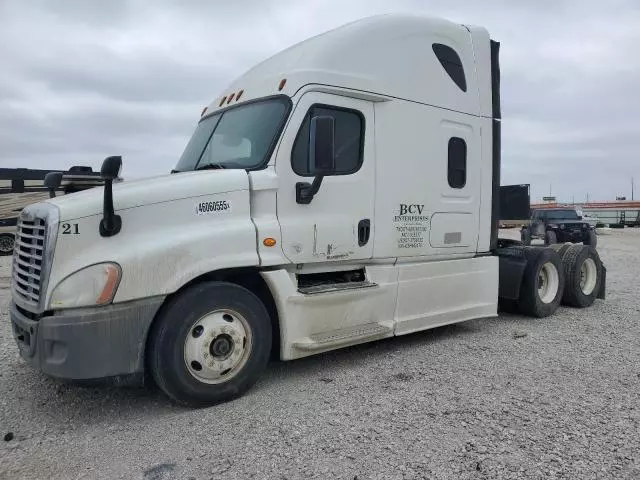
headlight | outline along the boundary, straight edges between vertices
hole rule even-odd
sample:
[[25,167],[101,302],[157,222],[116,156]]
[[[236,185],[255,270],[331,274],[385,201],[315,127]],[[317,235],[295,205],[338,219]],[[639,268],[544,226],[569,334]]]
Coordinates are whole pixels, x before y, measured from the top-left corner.
[[54,289],[50,301],[50,308],[67,308],[87,306],[104,305],[109,303],[113,300],[121,278],[121,269],[119,265],[114,263],[101,263],[84,268],[63,279]]

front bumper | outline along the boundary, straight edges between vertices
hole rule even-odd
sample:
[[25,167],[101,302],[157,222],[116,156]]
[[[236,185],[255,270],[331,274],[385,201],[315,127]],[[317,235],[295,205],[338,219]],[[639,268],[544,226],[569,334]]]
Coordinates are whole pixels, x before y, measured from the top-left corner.
[[128,376],[144,372],[144,353],[146,340],[150,325],[164,298],[155,297],[148,299],[104,307],[73,310],[69,310],[59,315],[47,316],[37,319],[31,319],[12,302],[10,315],[14,337],[22,357],[35,368],[50,376],[72,380],[84,380]]

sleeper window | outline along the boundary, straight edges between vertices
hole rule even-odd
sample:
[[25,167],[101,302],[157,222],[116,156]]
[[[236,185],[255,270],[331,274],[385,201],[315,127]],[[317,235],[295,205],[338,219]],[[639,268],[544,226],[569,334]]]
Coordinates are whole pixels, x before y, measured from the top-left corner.
[[362,163],[364,131],[364,120],[360,112],[353,110],[341,109],[334,107],[313,105],[305,117],[296,137],[292,151],[291,159],[293,171],[300,176],[313,176],[309,163],[309,128],[311,116],[333,116],[335,140],[334,144],[335,158],[335,170],[333,175],[341,175],[354,173],[359,169]]
[[463,138],[456,137],[451,137],[448,143],[448,182],[451,188],[462,189],[466,183],[466,168],[467,146]]

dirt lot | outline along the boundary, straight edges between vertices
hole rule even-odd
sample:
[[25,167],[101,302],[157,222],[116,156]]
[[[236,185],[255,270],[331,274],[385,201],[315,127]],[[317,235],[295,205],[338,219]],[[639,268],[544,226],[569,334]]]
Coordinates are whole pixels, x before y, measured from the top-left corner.
[[599,236],[599,251],[608,269],[608,298],[585,310],[562,308],[554,316],[540,320],[506,315],[365,345],[294,362],[274,364],[255,387],[241,399],[208,409],[192,410],[172,406],[156,389],[83,388],[54,381],[28,368],[18,357],[7,316],[9,259],[0,258],[0,435],[0,479],[99,479],[283,479],[314,478],[369,479],[604,478],[640,479],[640,231],[627,230]]

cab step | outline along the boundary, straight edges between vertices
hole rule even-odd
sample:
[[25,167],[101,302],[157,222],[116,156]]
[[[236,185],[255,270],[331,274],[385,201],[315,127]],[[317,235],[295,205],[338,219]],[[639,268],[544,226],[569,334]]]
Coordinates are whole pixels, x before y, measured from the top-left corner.
[[293,343],[293,347],[300,350],[308,351],[323,350],[329,347],[334,347],[347,345],[353,343],[357,343],[390,337],[393,335],[393,328],[376,323],[364,324],[312,335],[301,341]]

